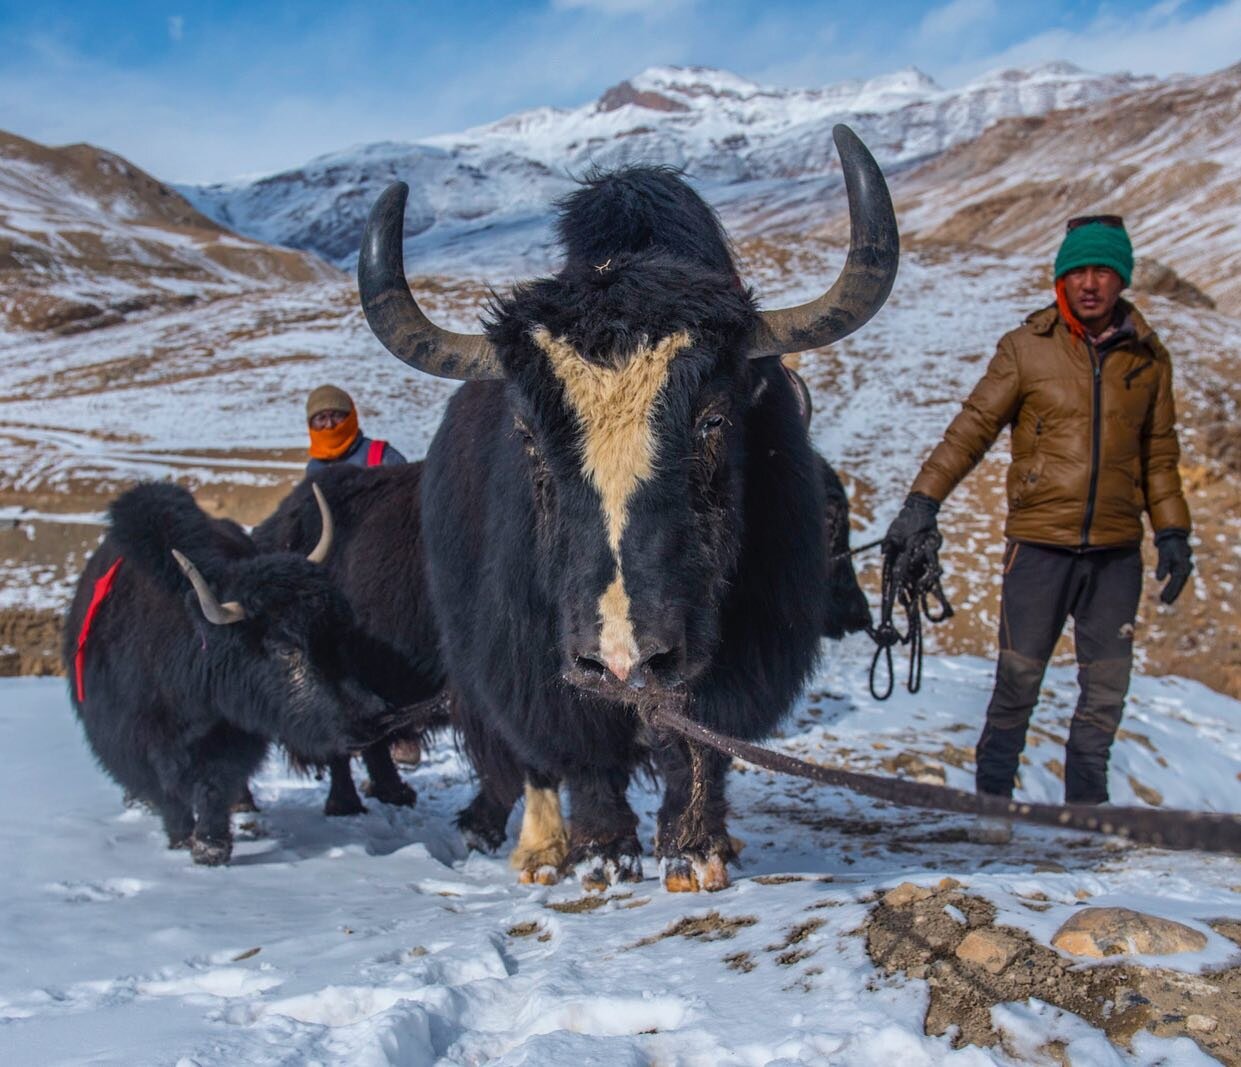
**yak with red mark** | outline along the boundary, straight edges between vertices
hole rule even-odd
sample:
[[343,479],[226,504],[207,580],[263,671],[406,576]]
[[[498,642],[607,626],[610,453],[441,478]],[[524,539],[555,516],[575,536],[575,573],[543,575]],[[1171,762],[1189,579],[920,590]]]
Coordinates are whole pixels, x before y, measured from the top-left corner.
[[370,744],[404,726],[403,716],[353,678],[345,650],[356,634],[350,607],[320,564],[331,547],[331,513],[318,493],[322,535],[310,555],[261,551],[237,523],[205,516],[186,489],[152,482],[127,491],[110,506],[110,529],[84,570],[65,621],[63,653],[74,707],[99,765],[134,799],[151,806],[162,818],[170,847],[189,847],[197,864],[226,864],[233,850],[229,814],[275,739],[304,760],[326,762],[351,749]]

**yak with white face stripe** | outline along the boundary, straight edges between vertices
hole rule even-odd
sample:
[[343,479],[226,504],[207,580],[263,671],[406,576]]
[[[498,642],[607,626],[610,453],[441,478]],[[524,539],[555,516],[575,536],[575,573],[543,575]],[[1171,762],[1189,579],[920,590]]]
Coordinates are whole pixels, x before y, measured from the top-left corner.
[[[494,305],[485,336],[450,333],[427,321],[405,284],[401,239],[405,186],[389,188],[373,210],[359,263],[360,292],[371,328],[392,352],[416,368],[469,382],[453,397],[425,462],[421,516],[428,582],[448,680],[480,730],[498,736],[526,769],[527,811],[514,861],[526,879],[544,880],[575,869],[590,889],[641,876],[637,820],[624,795],[634,767],[652,759],[666,783],[655,845],[670,890],[718,889],[728,884],[724,788],[726,759],[649,730],[640,715],[647,702],[675,701],[701,721],[732,735],[755,739],[771,732],[804,685],[835,607],[823,526],[830,478],[810,445],[793,383],[777,356],[828,344],[863,324],[885,301],[898,265],[898,240],[888,192],[873,158],[849,130],[837,128],[853,223],[850,254],[840,278],[824,296],[798,307],[762,313],[738,276],[727,238],[712,211],[676,174],[661,168],[631,168],[591,179],[562,203],[559,231],[566,261],[557,275],[517,287]],[[572,817],[565,833],[555,791],[561,781],[568,786]]]

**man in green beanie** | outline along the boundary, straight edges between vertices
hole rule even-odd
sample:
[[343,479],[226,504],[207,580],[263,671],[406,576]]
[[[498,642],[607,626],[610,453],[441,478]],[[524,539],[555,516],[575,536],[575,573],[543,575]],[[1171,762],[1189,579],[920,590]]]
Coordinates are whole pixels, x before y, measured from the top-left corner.
[[885,537],[884,553],[898,553],[918,537],[935,531],[940,504],[979,461],[1005,427],[1012,432],[997,674],[977,752],[976,788],[981,793],[1011,796],[1030,717],[1037,701],[1046,665],[1068,617],[1073,616],[1080,694],[1066,743],[1065,798],[1068,803],[1098,804],[1108,801],[1107,766],[1129,683],[1135,622],[1142,580],[1140,549],[1143,511],[1149,515],[1158,553],[1157,580],[1167,579],[1160,598],[1169,605],[1179,596],[1191,572],[1190,519],[1180,480],[1170,357],[1151,328],[1120,292],[1129,284],[1133,266],[1132,247],[1119,215],[1071,219],[1055,262],[1055,302],[1003,337],[986,372],[921,468],[904,506]]

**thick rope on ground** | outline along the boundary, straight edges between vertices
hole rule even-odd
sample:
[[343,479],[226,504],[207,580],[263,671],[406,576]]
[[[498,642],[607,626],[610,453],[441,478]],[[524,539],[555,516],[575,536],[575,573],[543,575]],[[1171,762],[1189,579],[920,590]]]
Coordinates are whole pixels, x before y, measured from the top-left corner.
[[1142,808],[1039,804],[1017,801],[899,779],[820,766],[718,733],[664,703],[642,707],[642,713],[652,726],[668,730],[765,769],[837,786],[898,805],[976,815],[1005,817],[1013,820],[1084,832],[1119,836],[1134,842],[1172,849],[1241,854],[1241,819],[1240,815]]

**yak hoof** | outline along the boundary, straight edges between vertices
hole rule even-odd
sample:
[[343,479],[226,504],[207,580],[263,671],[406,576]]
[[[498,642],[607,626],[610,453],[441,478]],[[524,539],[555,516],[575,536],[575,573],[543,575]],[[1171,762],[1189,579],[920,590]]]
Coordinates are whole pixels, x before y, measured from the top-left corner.
[[692,856],[673,856],[661,860],[661,876],[664,887],[669,892],[715,892],[728,888],[731,884],[725,859],[720,854],[711,854],[704,858]]
[[561,876],[559,868],[555,866],[546,864],[536,867],[523,867],[518,873],[518,880],[520,884],[534,884],[548,886],[556,885],[560,882]]
[[589,857],[576,865],[575,870],[583,890],[587,892],[603,892],[613,885],[625,882],[641,882],[643,878],[641,859],[639,855],[622,854],[614,856],[601,856]]
[[365,814],[368,810],[357,796],[342,799],[329,795],[324,806],[324,814],[329,817],[350,816]]
[[408,767],[417,767],[421,763],[422,753],[420,744],[414,740],[399,740],[391,744],[390,751],[392,758],[395,762]]
[[395,806],[410,807],[416,806],[417,794],[415,790],[403,781],[381,786],[367,780],[362,784],[362,790],[365,795],[386,804]]
[[232,841],[227,839],[221,840],[204,840],[193,836],[190,840],[191,853],[193,860],[196,864],[207,866],[219,866],[227,864],[231,858],[232,848]]

